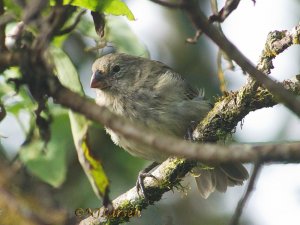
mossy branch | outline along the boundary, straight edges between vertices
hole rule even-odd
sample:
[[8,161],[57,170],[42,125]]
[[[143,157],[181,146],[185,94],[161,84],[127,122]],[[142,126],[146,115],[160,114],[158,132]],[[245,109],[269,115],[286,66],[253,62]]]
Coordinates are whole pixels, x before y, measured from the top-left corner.
[[[252,89],[248,87],[250,87],[252,81],[249,81],[249,86],[248,83],[238,91],[229,93],[225,96],[221,98],[215,103],[214,107],[205,118],[206,119],[202,120],[194,131],[193,136],[196,140],[204,142],[215,142],[224,139],[227,135],[231,133],[236,126],[247,114],[251,112],[262,108],[271,107],[279,103],[274,96],[267,90],[259,86],[257,90],[252,97]],[[286,89],[291,91],[296,95],[300,95],[300,75],[296,75],[293,79],[284,81],[281,83]],[[244,100],[248,98],[248,101]],[[245,104],[246,101],[249,104]]]

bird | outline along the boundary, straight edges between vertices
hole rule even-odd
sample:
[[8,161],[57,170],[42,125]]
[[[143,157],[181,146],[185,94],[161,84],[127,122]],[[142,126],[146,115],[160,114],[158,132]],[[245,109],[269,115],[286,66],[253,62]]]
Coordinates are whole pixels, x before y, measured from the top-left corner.
[[[121,116],[135,123],[140,123],[150,130],[159,134],[172,136],[182,138],[189,136],[187,133],[191,128],[191,124],[196,124],[204,118],[211,108],[211,104],[205,99],[203,92],[196,89],[186,82],[181,75],[173,70],[168,66],[158,61],[148,59],[123,53],[110,53],[95,60],[92,66],[92,74],[90,87],[96,90],[96,96],[95,100],[98,105],[107,107],[111,112]],[[214,166],[197,166],[193,170],[200,195],[205,199],[209,197],[211,193],[217,190],[221,192],[225,192],[228,186],[242,185],[249,176],[247,171],[241,163],[227,163]],[[125,150],[133,156],[145,159],[153,162],[150,166],[140,172],[137,181],[137,188],[142,190],[142,192],[146,198],[143,182],[143,179],[147,176],[153,176],[148,173],[154,167],[167,159],[170,155],[164,152],[157,151],[151,147],[133,141],[106,127],[106,131],[110,135],[113,142]]]

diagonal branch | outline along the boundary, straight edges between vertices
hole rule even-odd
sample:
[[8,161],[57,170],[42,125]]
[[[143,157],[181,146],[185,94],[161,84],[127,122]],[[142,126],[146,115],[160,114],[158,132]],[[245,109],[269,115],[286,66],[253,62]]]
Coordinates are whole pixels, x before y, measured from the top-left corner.
[[[254,94],[252,92],[252,82],[251,80],[238,91],[229,93],[227,96],[223,97],[217,102],[215,103],[214,107],[208,114],[205,119],[201,121],[195,130],[193,136],[196,140],[208,142],[215,142],[226,137],[247,114],[252,111],[267,107],[272,107],[278,103],[276,98],[268,91],[260,86]],[[296,95],[300,95],[300,77],[299,75],[290,80],[283,81],[281,84],[285,89],[292,92]]]
[[[54,98],[56,102],[75,111],[84,115],[88,118],[96,122],[103,124],[121,134],[125,137],[152,147],[158,151],[163,151],[174,155],[201,160],[203,162],[229,162],[233,161],[248,162],[255,161],[259,158],[265,161],[290,161],[292,162],[299,161],[300,158],[299,143],[289,144],[278,144],[262,146],[233,145],[229,146],[225,146],[210,144],[191,143],[180,139],[169,136],[164,136],[163,138],[159,135],[150,131],[146,128],[138,124],[133,124],[121,117],[111,113],[107,108],[101,107],[81,96],[65,88],[51,78],[49,81],[49,94]],[[266,90],[262,90],[253,100],[251,105],[241,111],[238,109],[234,109],[234,105],[227,105],[233,111],[238,111],[232,116],[240,117],[245,116],[247,111],[248,112],[268,106],[272,106],[276,104],[273,97]],[[292,90],[300,94],[300,81],[296,80],[294,84],[292,81],[286,81],[288,87]],[[216,106],[211,114],[218,114],[222,107]],[[223,103],[222,100],[219,104],[226,104],[227,100],[226,98]]]
[[[184,0],[176,7],[172,7],[185,10],[192,23],[195,27],[197,31],[203,32],[223,50],[223,52],[236,62],[242,69],[250,74],[255,80],[248,79],[248,82],[239,92],[231,93],[225,98],[220,100],[206,118],[197,127],[193,135],[194,139],[200,141],[208,141],[213,142],[227,135],[248,112],[243,113],[237,109],[243,109],[252,104],[251,100],[253,96],[258,94],[257,91],[258,86],[257,81],[269,90],[276,100],[284,104],[298,115],[300,115],[300,99],[283,87],[283,84],[274,81],[263,73],[269,74],[273,68],[272,61],[278,54],[282,52],[291,45],[300,43],[300,24],[296,26],[290,31],[278,31],[270,32],[267,39],[266,44],[256,69],[252,64],[218,29],[214,27],[199,8],[197,2],[193,0]],[[169,3],[163,1],[153,1],[164,6]],[[231,109],[235,109],[234,114],[226,108],[231,105]]]
[[234,214],[230,223],[230,225],[238,225],[238,222],[242,214],[242,212],[255,187],[254,187],[259,175],[262,168],[261,162],[259,160],[254,166],[253,171],[251,176],[247,187],[246,192],[239,202],[237,206]]
[[[246,72],[258,82],[271,92],[276,98],[290,109],[300,117],[300,99],[284,88],[281,84],[277,83],[262,72],[255,68],[255,67],[250,61],[250,60],[243,55],[225,36],[221,35],[219,31],[208,21],[204,14],[199,8],[196,1],[184,0],[185,5],[184,9],[185,9],[188,16],[195,26],[197,30],[201,30],[214,42],[232,59]],[[295,44],[299,44],[300,36],[300,25],[298,25],[292,33],[291,41]]]
[[[200,30],[204,33],[214,42],[232,59],[246,72],[253,78],[271,92],[276,98],[290,109],[300,117],[300,100],[294,95],[290,92],[285,89],[281,84],[277,83],[273,80],[260,71],[251,63],[249,59],[244,56],[224,35],[222,35],[218,29],[214,27],[201,10],[199,9],[198,2],[194,0],[185,0],[176,7],[171,8],[179,8],[185,10],[188,16],[192,23],[195,27],[198,32]],[[292,44],[300,44],[300,23],[287,36],[286,42],[281,44],[286,46],[290,46]],[[156,0],[157,3],[163,5],[170,4],[165,2]],[[275,55],[276,57],[276,50]]]
[[[182,140],[169,137],[162,137],[147,131],[147,129],[126,122],[121,118],[112,114],[105,108],[97,106],[93,103],[62,87],[58,89],[56,84],[51,92],[56,101],[59,103],[83,114],[93,120],[101,123],[120,133],[127,138],[142,142],[149,145],[158,150],[167,151],[172,154],[179,153],[187,157],[193,156],[203,162],[226,162],[239,161],[244,162],[261,160],[266,161],[281,161],[300,162],[300,144],[298,143],[276,145],[256,146],[236,145],[227,147],[216,145],[188,143]],[[113,201],[114,210],[121,216],[108,216],[104,208],[99,209],[91,216],[81,222],[82,225],[87,224],[100,224],[106,222],[113,224],[118,224],[129,220],[130,216],[126,213],[144,209],[149,205],[161,199],[163,193],[175,187],[179,182],[196,164],[196,162],[182,159],[170,158],[156,169],[153,174],[160,181],[146,179],[145,185],[148,193],[151,193],[147,200],[139,196],[135,188],[130,190]],[[257,101],[262,103],[264,101]],[[195,155],[188,155],[190,153]]]
[[[46,76],[49,95],[55,99],[55,102],[84,115],[88,118],[94,121],[102,124],[116,131],[129,139],[135,140],[151,146],[159,151],[165,151],[171,154],[197,159],[203,162],[230,162],[234,161],[247,162],[256,161],[259,159],[263,161],[300,162],[300,143],[266,145],[258,146],[240,145],[224,146],[209,144],[199,144],[193,143],[167,136],[161,137],[136,124],[133,124],[116,115],[112,114],[108,109],[98,106],[93,102],[73,92],[62,86],[51,72],[43,70]],[[146,189],[150,188],[153,195],[148,202],[143,197],[137,197],[138,195],[134,188],[113,202],[114,206],[118,210],[118,206],[122,206],[121,210],[128,209],[144,208],[161,198],[162,194],[176,186],[182,177],[195,166],[195,162],[186,160],[176,159],[170,159],[158,167],[154,175],[160,179],[160,183],[152,183],[146,180]],[[215,115],[220,114],[223,109],[220,105],[227,105],[228,109],[238,112],[232,116],[239,118],[243,116],[248,112],[267,106],[272,106],[276,104],[275,98],[266,90],[261,88],[261,91],[252,99],[251,104],[243,109],[236,108],[234,102],[239,100],[229,95],[218,103],[213,111]],[[300,94],[300,86],[298,78],[293,80],[284,82],[288,88],[296,94]],[[14,59],[13,63],[18,64],[22,57],[17,57],[6,55],[0,56],[0,65],[2,65],[1,59]],[[97,218],[93,220],[97,221],[111,219],[106,216]],[[117,218],[116,224],[122,222],[127,217]],[[231,131],[235,125],[231,124],[227,129]],[[229,118],[224,118],[225,122]]]
[[218,12],[213,14],[213,15],[209,17],[209,20],[212,22],[224,22],[224,21],[238,6],[240,2],[240,0],[226,0],[224,7]]

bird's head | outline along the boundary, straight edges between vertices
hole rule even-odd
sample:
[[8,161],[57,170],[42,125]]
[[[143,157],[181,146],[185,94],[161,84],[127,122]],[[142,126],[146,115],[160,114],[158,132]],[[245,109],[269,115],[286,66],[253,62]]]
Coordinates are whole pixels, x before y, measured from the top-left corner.
[[92,71],[93,73],[91,79],[90,87],[92,88],[99,89],[105,92],[116,93],[120,93],[126,90],[132,86],[137,78],[137,74],[142,72],[140,69],[145,60],[143,58],[137,57],[132,56],[120,53],[114,53],[103,56],[95,61],[92,67]]
[[121,94],[122,95],[132,92],[132,93],[142,88],[152,88],[156,83],[159,77],[170,69],[165,65],[159,62],[150,60],[149,59],[133,56],[122,53],[113,53],[103,56],[95,61],[92,67],[93,74],[91,80],[90,87],[101,90],[103,92],[109,93],[115,95]]

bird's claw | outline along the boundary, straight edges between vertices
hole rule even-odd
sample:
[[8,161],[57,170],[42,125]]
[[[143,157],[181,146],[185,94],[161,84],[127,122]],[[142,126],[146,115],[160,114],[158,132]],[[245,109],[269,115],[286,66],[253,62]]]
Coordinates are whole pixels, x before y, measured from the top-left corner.
[[146,199],[147,199],[147,196],[144,183],[144,179],[148,177],[150,177],[156,180],[158,180],[155,176],[150,173],[145,172],[141,171],[142,172],[139,172],[138,178],[136,184],[136,188],[139,195],[140,190],[141,192]]
[[194,121],[191,121],[189,126],[184,137],[185,140],[192,141],[193,143],[194,139],[193,136],[193,132],[195,129],[197,125],[198,124]]
[[144,179],[147,177],[150,177],[156,180],[158,180],[155,176],[150,173],[149,172],[160,163],[153,162],[152,164],[151,164],[147,167],[141,171],[139,172],[138,177],[136,184],[137,193],[139,194],[139,191],[141,191],[144,197],[147,199],[147,195],[145,191]]

